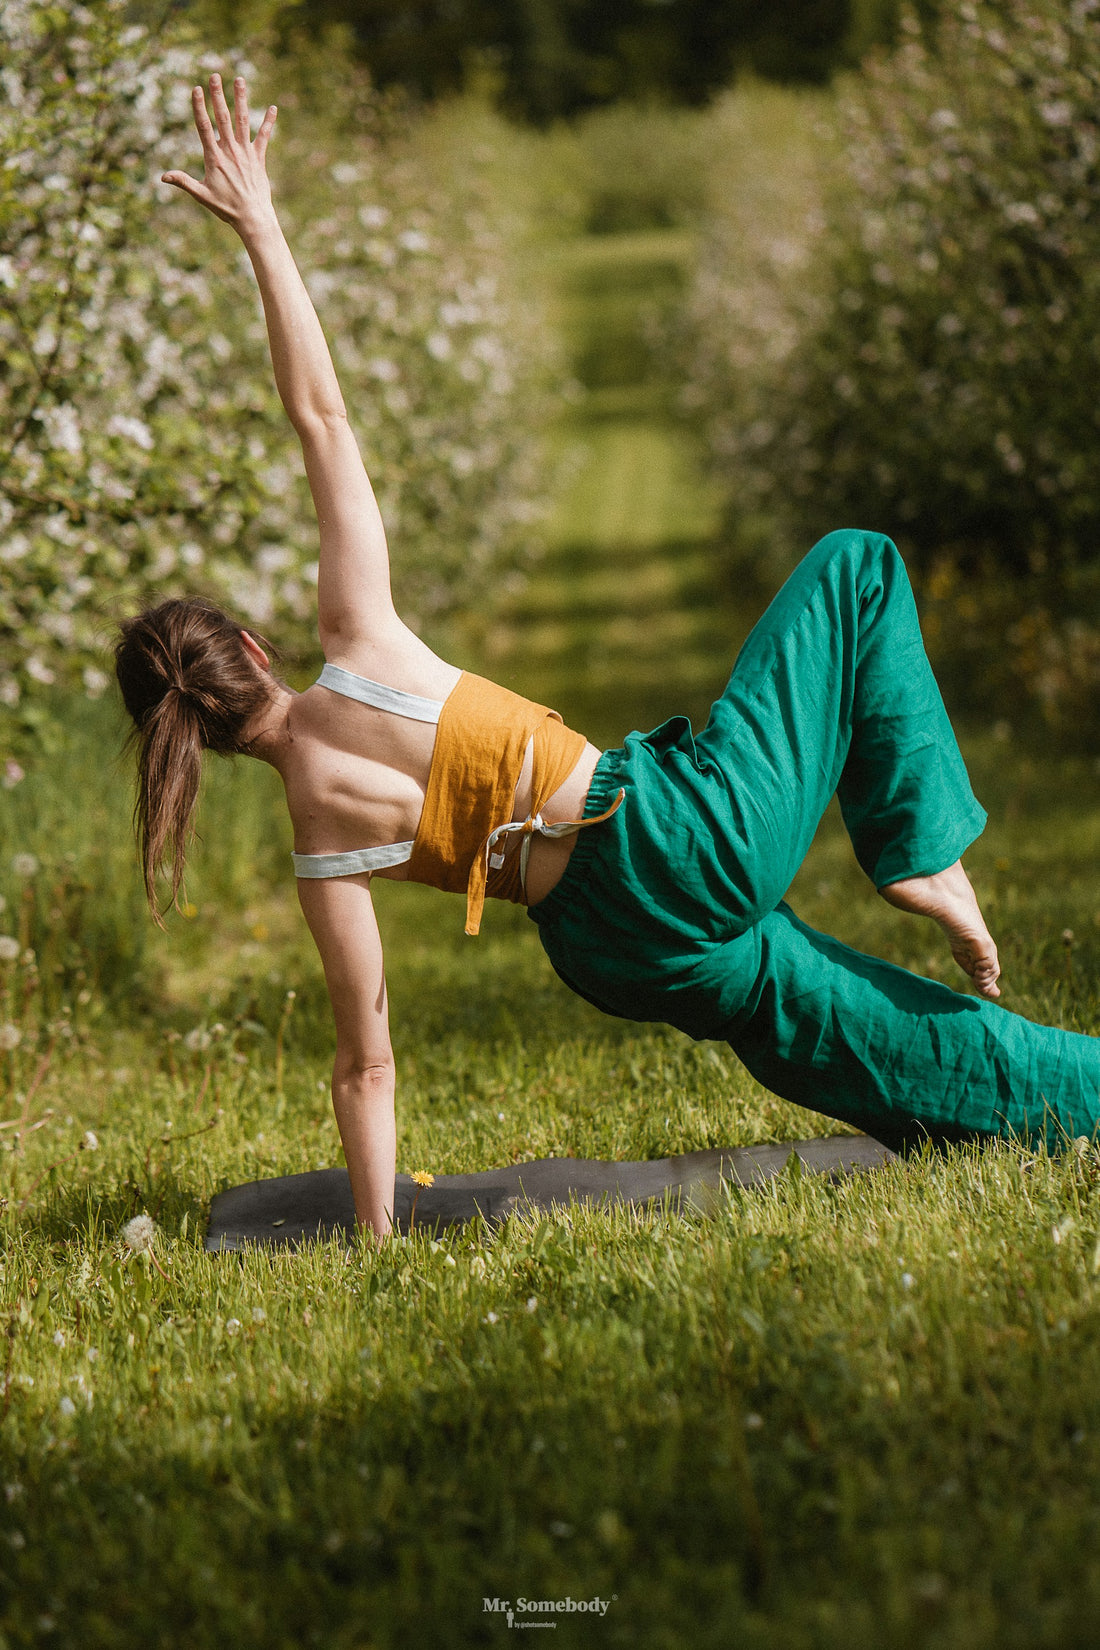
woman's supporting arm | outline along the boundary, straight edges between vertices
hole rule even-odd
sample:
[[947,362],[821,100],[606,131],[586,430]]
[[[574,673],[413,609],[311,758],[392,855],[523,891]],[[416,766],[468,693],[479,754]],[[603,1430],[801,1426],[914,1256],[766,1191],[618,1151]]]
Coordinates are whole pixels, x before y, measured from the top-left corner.
[[394,1109],[395,1069],[390,1042],[382,949],[367,876],[355,877],[298,881],[299,899],[322,959],[336,1024],[337,1048],[332,1081],[332,1101],[352,1185],[357,1219],[379,1239],[392,1229],[396,1142]]
[[239,77],[234,84],[234,111],[230,112],[219,75],[212,75],[209,87],[216,126],[210,121],[202,88],[193,89],[194,118],[203,149],[205,175],[201,182],[180,171],[166,172],[162,180],[185,191],[238,232],[250,258],[262,296],[277,390],[301,443],[320,530],[318,622],[325,653],[378,637],[396,622],[390,590],[388,551],[381,517],[348,419],[333,363],[318,317],[277,219],[266,171],[266,153],[278,111],[269,106],[255,138],[251,140],[246,86]]

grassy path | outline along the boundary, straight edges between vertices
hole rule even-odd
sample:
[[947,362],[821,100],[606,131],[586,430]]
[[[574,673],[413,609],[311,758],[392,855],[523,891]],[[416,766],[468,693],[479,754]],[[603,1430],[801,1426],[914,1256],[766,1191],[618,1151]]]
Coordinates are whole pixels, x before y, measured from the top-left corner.
[[489,637],[490,663],[503,678],[554,705],[598,743],[614,743],[633,727],[648,727],[677,711],[701,716],[728,673],[738,629],[735,616],[715,580],[713,549],[719,523],[717,499],[702,475],[691,431],[675,418],[667,375],[646,331],[676,299],[692,244],[682,233],[673,231],[580,240],[562,252],[559,278],[566,324],[582,394],[560,431],[561,466],[565,479],[553,516],[548,553],[517,604]]

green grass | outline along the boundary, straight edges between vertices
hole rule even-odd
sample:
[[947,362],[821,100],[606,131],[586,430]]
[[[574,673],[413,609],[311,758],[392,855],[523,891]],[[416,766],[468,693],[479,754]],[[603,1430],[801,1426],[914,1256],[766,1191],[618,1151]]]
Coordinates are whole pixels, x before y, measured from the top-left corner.
[[[159,937],[141,915],[111,714],[94,706],[74,721],[71,749],[3,798],[0,928],[34,947],[37,963],[0,964],[0,1021],[20,1024],[24,1041],[0,1059],[0,1228],[0,1645],[272,1650],[496,1644],[509,1630],[482,1598],[609,1599],[605,1617],[557,1616],[555,1644],[1032,1650],[1089,1643],[1100,1594],[1100,1156],[963,1149],[837,1185],[789,1176],[688,1218],[581,1211],[373,1250],[334,1242],[291,1255],[207,1256],[200,1247],[209,1197],[225,1184],[339,1161],[326,1087],[332,1040],[320,969],[297,915],[273,776],[255,764],[213,765],[189,896],[195,913]],[[725,1048],[606,1018],[571,996],[549,971],[522,911],[494,906],[478,943],[461,935],[461,900],[392,884],[379,889],[399,1072],[400,1167],[458,1171],[547,1153],[631,1157],[831,1131],[830,1123],[766,1095]],[[580,403],[561,439],[575,456],[552,547],[535,581],[487,637],[488,668],[554,704],[601,741],[681,709],[704,715],[750,619],[712,583],[718,511],[698,483],[690,437],[661,418],[652,360],[608,399]],[[1093,1033],[1100,1031],[1100,778],[1094,763],[1026,751],[974,730],[966,752],[992,822],[971,860],[1004,955],[1008,1006]],[[936,931],[877,902],[830,815],[791,896],[806,919],[911,968],[953,978]],[[125,1255],[123,1223],[149,1212],[164,1273]],[[621,334],[637,325],[638,285],[621,287]],[[41,869],[19,881],[11,853],[35,852]],[[591,259],[614,268],[610,240]]]

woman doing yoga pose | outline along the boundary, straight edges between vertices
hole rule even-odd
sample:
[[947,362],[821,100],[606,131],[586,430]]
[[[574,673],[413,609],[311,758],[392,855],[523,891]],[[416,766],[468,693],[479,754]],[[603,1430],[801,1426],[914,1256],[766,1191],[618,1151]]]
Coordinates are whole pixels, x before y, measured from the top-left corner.
[[[262,292],[277,389],[301,443],[320,530],[318,626],[326,664],[316,685],[296,694],[274,676],[261,640],[203,600],[169,601],[126,622],[116,651],[117,675],[139,742],[138,810],[147,893],[156,911],[155,879],[166,857],[176,898],[204,749],[251,754],[280,772],[293,825],[300,902],[322,958],[337,1029],[332,1094],[359,1219],[381,1238],[391,1227],[395,1167],[394,1084],[382,952],[371,896],[371,876],[416,880],[467,893],[467,932],[477,933],[484,895],[525,902],[556,971],[581,995],[612,1015],[669,1022],[694,1037],[726,1040],[757,1078],[781,1096],[862,1127],[890,1145],[1008,1134],[1057,1142],[1095,1129],[1100,1111],[1100,1040],[1030,1023],[996,1006],[998,958],[959,857],[985,825],[925,655],[905,570],[889,539],[855,530],[829,534],[806,556],[749,637],[706,726],[696,737],[683,717],[602,754],[546,709],[442,661],[400,621],[392,603],[384,528],[347,417],[323,333],[273,210],[264,159],[277,112],[270,107],[252,141],[244,81],[236,80],[232,112],[216,74],[210,79],[213,125],[200,87],[193,98],[206,175],[164,174],[241,235]],[[890,903],[937,920],[980,997],[966,996],[854,951],[800,923],[782,898],[835,791],[860,864]]]

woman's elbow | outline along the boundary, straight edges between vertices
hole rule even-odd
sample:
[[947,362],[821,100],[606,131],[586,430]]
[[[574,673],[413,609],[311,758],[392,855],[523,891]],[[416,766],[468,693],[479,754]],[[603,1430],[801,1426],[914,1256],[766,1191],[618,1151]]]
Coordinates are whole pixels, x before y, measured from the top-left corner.
[[361,1053],[357,1051],[338,1052],[333,1067],[333,1089],[354,1089],[366,1093],[392,1093],[396,1077],[396,1069],[392,1054],[378,1055]]

